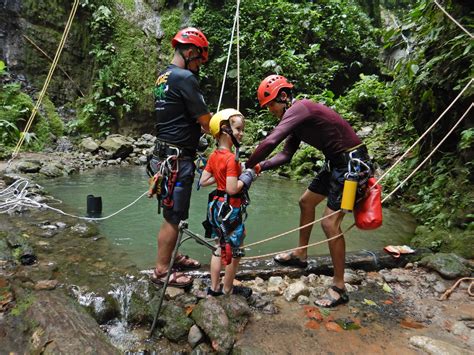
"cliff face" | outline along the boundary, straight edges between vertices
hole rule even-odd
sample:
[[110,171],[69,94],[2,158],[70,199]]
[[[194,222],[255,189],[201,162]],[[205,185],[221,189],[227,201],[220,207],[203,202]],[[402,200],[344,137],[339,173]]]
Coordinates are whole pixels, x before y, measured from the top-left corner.
[[[6,64],[10,73],[24,76],[28,82],[38,89],[42,87],[54,57],[72,6],[72,2],[65,0],[36,1],[32,0],[5,0],[0,3],[0,57]],[[89,55],[89,38],[87,24],[87,19],[89,15],[84,8],[79,7],[61,57],[59,64],[62,70],[58,68],[53,77],[48,90],[49,95],[57,105],[73,100],[90,86],[93,60]]]
[[[112,132],[126,133],[154,133],[152,89],[159,68],[169,61],[171,50],[170,42],[173,35],[186,19],[187,10],[182,3],[159,2],[146,0],[122,1],[100,0],[83,0],[77,11],[57,68],[46,93],[57,108],[66,104],[76,110],[76,118],[84,122],[96,133],[108,126]],[[54,58],[73,4],[71,0],[0,0],[0,60],[4,61],[10,75],[31,87],[30,93],[42,88]]]
[[18,61],[19,55],[21,52],[21,46],[18,39],[21,37],[20,20],[20,7],[21,1],[5,0],[0,5],[0,57],[10,68],[15,68],[19,67]]

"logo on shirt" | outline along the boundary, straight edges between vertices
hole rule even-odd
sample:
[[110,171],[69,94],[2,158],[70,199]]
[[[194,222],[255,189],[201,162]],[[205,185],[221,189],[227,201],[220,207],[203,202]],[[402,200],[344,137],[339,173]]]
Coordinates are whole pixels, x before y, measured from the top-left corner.
[[153,92],[156,99],[160,100],[164,100],[166,96],[166,94],[168,90],[168,86],[167,84],[168,78],[171,73],[171,71],[169,71],[162,74],[157,78]]

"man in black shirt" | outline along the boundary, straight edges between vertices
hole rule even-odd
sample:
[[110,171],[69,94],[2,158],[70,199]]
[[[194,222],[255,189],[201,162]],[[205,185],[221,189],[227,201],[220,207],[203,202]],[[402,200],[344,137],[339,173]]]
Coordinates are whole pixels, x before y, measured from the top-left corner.
[[164,70],[159,75],[154,88],[157,136],[157,141],[153,157],[150,162],[150,168],[155,173],[166,166],[166,161],[170,162],[170,157],[176,156],[179,158],[173,161],[178,171],[168,177],[174,184],[165,184],[166,191],[162,194],[165,198],[163,202],[163,213],[164,219],[157,237],[158,249],[156,265],[152,281],[161,285],[165,280],[168,269],[173,268],[168,285],[176,287],[184,287],[192,283],[192,278],[178,270],[195,269],[201,267],[199,262],[181,254],[177,256],[174,265],[170,265],[171,256],[177,240],[179,222],[188,218],[188,214],[195,167],[194,160],[199,142],[201,130],[208,131],[211,115],[202,95],[199,85],[197,76],[200,66],[208,60],[208,41],[202,32],[192,27],[188,27],[179,31],[172,40],[172,46],[176,49],[170,65]]

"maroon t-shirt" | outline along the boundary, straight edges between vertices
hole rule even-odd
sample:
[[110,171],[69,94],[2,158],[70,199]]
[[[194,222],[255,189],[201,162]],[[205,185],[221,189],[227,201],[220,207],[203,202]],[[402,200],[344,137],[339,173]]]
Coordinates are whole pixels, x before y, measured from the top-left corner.
[[328,160],[334,159],[341,153],[362,143],[348,122],[333,110],[322,104],[316,103],[310,100],[304,99],[293,102],[295,103],[286,111],[281,120],[268,137],[261,141],[257,148],[247,161],[246,166],[251,168],[263,160],[287,137],[286,141],[282,151],[270,159],[260,163],[262,170],[268,170],[284,164],[290,161],[302,141],[312,146],[321,151]]

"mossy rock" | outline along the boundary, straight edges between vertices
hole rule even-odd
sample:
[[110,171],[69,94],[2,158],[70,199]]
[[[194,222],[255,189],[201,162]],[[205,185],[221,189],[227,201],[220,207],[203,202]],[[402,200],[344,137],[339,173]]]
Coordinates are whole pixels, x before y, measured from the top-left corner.
[[155,298],[150,301],[141,296],[137,292],[133,292],[130,298],[128,306],[128,311],[126,317],[127,322],[130,324],[138,324],[142,325],[151,324],[155,315],[154,306],[158,304],[157,298]]
[[183,308],[169,302],[162,310],[160,316],[160,320],[164,320],[164,325],[162,329],[163,335],[168,339],[174,342],[181,342],[186,341],[190,329],[194,323],[186,314]]
[[428,268],[436,271],[443,277],[447,279],[454,279],[459,277],[468,276],[470,275],[471,271],[466,260],[452,253],[440,253],[424,257],[419,264]]
[[99,300],[97,304],[93,302],[93,303],[85,308],[91,314],[98,324],[104,324],[111,320],[120,316],[120,306],[117,300],[107,294],[104,298]]
[[70,233],[75,237],[86,238],[90,238],[98,235],[99,231],[98,227],[94,224],[90,222],[79,222],[70,228]]
[[191,314],[192,318],[203,332],[208,336],[212,343],[215,350],[219,353],[228,353],[232,348],[235,341],[228,316],[227,315],[219,300],[215,297],[211,297],[200,301],[193,310]]
[[412,245],[418,248],[428,248],[436,252],[441,252],[448,253],[452,252],[461,256],[467,259],[471,259],[474,258],[474,230],[465,230],[453,229],[448,231],[444,230],[432,230],[428,227],[424,226],[420,226],[416,228],[415,236],[411,241]]

